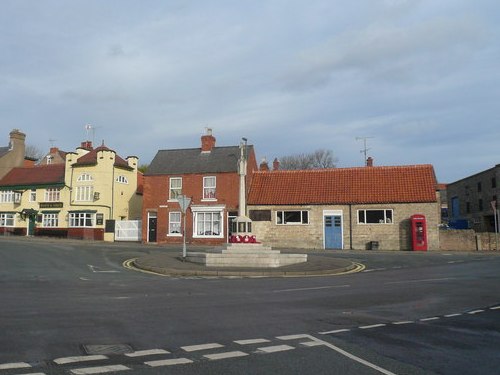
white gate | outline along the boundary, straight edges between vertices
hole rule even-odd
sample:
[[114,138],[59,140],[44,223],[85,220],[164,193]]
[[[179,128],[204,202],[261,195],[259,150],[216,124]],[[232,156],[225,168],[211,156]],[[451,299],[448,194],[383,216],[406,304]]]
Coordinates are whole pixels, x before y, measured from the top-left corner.
[[138,220],[131,221],[115,221],[115,241],[133,241],[138,242],[142,240],[142,221]]

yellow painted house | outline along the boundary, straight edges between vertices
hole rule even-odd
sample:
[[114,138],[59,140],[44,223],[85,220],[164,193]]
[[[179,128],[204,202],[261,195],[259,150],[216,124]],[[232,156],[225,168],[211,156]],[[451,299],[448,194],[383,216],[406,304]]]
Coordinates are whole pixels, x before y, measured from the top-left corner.
[[[94,149],[91,142],[84,142],[75,151],[66,153],[64,162],[58,163],[49,162],[30,168],[15,168],[0,180],[0,233],[32,235],[57,236],[61,237],[112,241],[120,237],[120,225],[134,220],[140,220],[142,207],[142,175],[137,169],[139,159],[133,155],[124,159],[103,144]],[[132,236],[121,236],[127,240],[141,240]],[[140,222],[135,224],[140,229]]]

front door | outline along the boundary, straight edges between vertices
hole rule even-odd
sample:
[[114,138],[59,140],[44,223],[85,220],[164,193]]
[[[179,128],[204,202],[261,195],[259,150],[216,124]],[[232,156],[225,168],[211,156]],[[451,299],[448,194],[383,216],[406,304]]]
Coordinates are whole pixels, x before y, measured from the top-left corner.
[[148,242],[157,242],[157,218],[156,214],[149,214],[148,219]]
[[325,249],[342,249],[342,219],[340,215],[329,215],[324,217]]
[[33,236],[35,233],[36,220],[36,216],[32,215],[30,215],[28,220],[28,224],[27,235],[29,236]]

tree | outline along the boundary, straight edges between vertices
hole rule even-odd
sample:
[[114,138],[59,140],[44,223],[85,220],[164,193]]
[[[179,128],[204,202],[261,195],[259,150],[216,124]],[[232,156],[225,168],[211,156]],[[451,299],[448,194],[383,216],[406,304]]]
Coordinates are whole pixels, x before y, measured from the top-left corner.
[[338,159],[333,156],[333,152],[331,150],[319,149],[313,152],[283,156],[280,160],[280,169],[287,170],[321,169],[331,168],[335,168],[338,161]]
[[44,152],[36,146],[32,145],[26,145],[25,148],[25,156],[36,161],[38,161],[44,157]]

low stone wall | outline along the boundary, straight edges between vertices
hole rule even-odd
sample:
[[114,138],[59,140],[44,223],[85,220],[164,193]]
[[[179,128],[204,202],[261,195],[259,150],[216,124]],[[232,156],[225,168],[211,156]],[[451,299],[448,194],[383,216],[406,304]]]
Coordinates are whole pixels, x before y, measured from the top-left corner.
[[[440,250],[449,251],[493,251],[497,250],[496,246],[495,233],[490,233],[486,232],[482,233],[476,233],[473,229],[463,230],[456,230],[444,229],[439,231],[440,243]],[[500,246],[500,235],[498,241]]]

